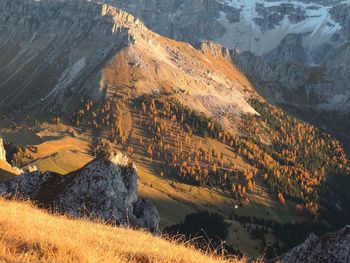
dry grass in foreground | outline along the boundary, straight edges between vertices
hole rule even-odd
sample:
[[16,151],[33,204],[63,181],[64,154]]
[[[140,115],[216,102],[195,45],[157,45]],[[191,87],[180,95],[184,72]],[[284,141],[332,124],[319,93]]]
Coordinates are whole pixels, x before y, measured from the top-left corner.
[[210,255],[204,255],[190,247],[178,244],[174,241],[167,241],[144,232],[108,226],[82,220],[75,220],[60,216],[52,215],[38,209],[27,203],[0,199],[0,262],[58,262],[62,263],[69,262],[184,262],[227,262]]

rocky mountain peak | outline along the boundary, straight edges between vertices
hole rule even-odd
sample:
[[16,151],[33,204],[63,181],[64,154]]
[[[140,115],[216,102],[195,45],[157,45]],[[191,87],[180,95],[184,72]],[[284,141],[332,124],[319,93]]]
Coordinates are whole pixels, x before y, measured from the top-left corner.
[[31,199],[46,207],[54,208],[62,213],[77,217],[81,217],[98,218],[110,223],[116,223],[121,225],[145,228],[155,233],[159,233],[159,215],[157,210],[151,201],[138,198],[137,189],[137,171],[135,165],[126,156],[119,152],[104,158],[99,158],[94,160],[79,170],[63,176],[55,173],[50,172],[42,173],[38,172],[30,173],[25,173],[0,184],[0,194],[5,195]]
[[[12,112],[16,114],[22,111],[28,111],[38,116],[44,112],[62,116],[71,114],[80,104],[83,98],[97,101],[121,92],[129,93],[131,91],[135,96],[155,94],[172,94],[178,100],[194,110],[203,113],[228,127],[233,128],[233,119],[239,118],[241,113],[256,113],[246,101],[254,92],[247,92],[245,87],[251,87],[250,83],[231,62],[221,58],[228,55],[229,51],[215,44],[206,44],[207,54],[186,43],[174,41],[150,31],[142,22],[133,16],[110,5],[91,1],[39,1],[30,0],[24,1],[17,0],[1,2],[0,12],[0,52],[8,55],[0,60],[0,92],[5,95],[0,97],[0,111]],[[220,53],[220,57],[212,56]]]
[[310,235],[306,241],[302,244],[296,247],[283,256],[282,261],[283,263],[306,262],[323,262],[327,263],[336,262],[350,262],[350,226],[347,226],[339,231],[332,233],[326,235],[320,238],[313,234]]
[[75,33],[78,34],[82,29],[86,29],[86,34],[93,38],[101,37],[105,40],[105,38],[111,38],[122,35],[129,35],[129,41],[133,40],[132,33],[146,29],[145,25],[137,18],[130,14],[113,6],[92,1],[78,0],[71,1],[43,0],[39,1],[31,0],[6,0],[1,2],[0,7],[0,15],[1,13],[0,25],[10,28],[12,27],[21,28],[27,33],[33,34],[31,42],[35,41],[39,34],[58,34],[62,32],[69,34]]
[[291,1],[269,0],[181,0],[172,0],[160,2],[156,0],[143,1],[139,0],[103,0],[110,4],[127,11],[142,19],[148,27],[156,32],[178,40],[194,43],[204,40],[209,40],[217,42],[229,48],[244,51],[250,51],[258,55],[262,55],[275,48],[284,37],[289,34],[301,34],[307,48],[313,49],[325,43],[336,45],[338,40],[333,39],[336,35],[343,41],[348,38],[348,25],[349,1],[337,0],[330,1],[314,0],[295,0]]

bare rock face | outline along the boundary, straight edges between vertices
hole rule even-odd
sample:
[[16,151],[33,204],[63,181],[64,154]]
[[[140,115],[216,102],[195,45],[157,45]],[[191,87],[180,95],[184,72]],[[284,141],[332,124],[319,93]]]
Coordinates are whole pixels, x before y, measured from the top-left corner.
[[6,163],[6,154],[3,142],[3,140],[4,139],[0,138],[0,161],[5,161]]
[[95,74],[115,53],[134,41],[129,30],[133,28],[143,28],[143,23],[127,13],[105,5],[84,1],[56,1],[44,0],[40,1],[28,0],[5,0],[0,2],[0,52],[7,55],[0,58],[0,90],[2,95],[0,99],[0,109],[15,110],[31,108],[38,104],[45,105],[61,105],[53,108],[45,106],[47,112],[59,109],[68,110],[87,94],[96,98],[101,97],[102,91],[98,87],[101,74]]
[[209,41],[203,41],[199,43],[198,48],[200,50],[205,54],[210,54],[214,56],[215,57],[222,57],[230,61],[233,53],[237,51],[228,49],[217,43]]
[[139,199],[137,193],[137,171],[135,166],[126,156],[121,153],[117,153],[107,158],[96,159],[79,170],[64,176],[50,172],[42,173],[38,172],[30,173],[26,173],[20,176],[0,184],[0,194],[10,196],[18,196],[22,198],[28,198],[35,201],[44,206],[54,208],[63,213],[76,217],[98,218],[111,223],[116,223],[121,225],[147,229],[154,233],[159,233],[159,215],[157,210],[150,200]]
[[304,48],[302,44],[302,36],[299,34],[288,34],[280,43],[277,47],[277,48],[267,53],[266,56],[267,61],[273,63],[282,63],[287,61],[292,62],[299,62],[304,63],[308,62],[308,58],[307,53]]
[[220,21],[220,17],[223,16],[231,23],[236,23],[240,21],[240,16],[241,12],[240,8],[223,3],[225,1],[209,0],[171,0],[163,1],[151,0],[147,1],[141,0],[105,0],[105,2],[131,13],[145,22],[147,26],[157,33],[179,40],[189,42],[196,45],[200,40],[217,40],[224,36],[226,31],[225,26]]
[[281,262],[286,263],[311,262],[316,262],[331,263],[335,262],[342,263],[346,263],[350,262],[350,226],[346,226],[346,227],[339,231],[327,235],[320,238],[313,234],[311,234],[307,240],[302,244],[296,247],[283,256]]

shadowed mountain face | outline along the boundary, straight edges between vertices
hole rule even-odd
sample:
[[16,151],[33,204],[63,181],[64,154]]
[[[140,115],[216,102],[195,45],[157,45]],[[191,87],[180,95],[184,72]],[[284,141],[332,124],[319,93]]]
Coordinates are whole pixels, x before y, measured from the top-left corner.
[[0,7],[1,18],[0,23],[0,52],[5,55],[0,58],[0,91],[2,95],[0,99],[0,110],[39,111],[45,110],[52,113],[70,113],[82,98],[96,99],[120,92],[128,91],[138,95],[158,93],[172,94],[191,107],[221,120],[228,116],[238,115],[242,112],[255,112],[245,101],[254,93],[249,82],[231,63],[228,51],[217,45],[208,43],[201,46],[204,50],[196,50],[190,45],[165,38],[150,31],[137,19],[127,13],[114,8],[108,5],[91,2],[71,1],[66,2],[54,1],[3,1]]
[[[25,109],[39,104],[47,106],[54,100],[56,105],[50,105],[50,110],[54,110],[54,106],[60,105],[64,109],[69,108],[85,94],[97,97],[101,95],[101,90],[98,86],[98,69],[115,53],[131,41],[128,32],[127,23],[129,16],[125,13],[113,9],[115,16],[109,14],[110,10],[104,9],[102,5],[90,4],[80,4],[76,2],[62,3],[53,1],[49,2],[21,1],[2,1],[0,8],[1,17],[0,26],[1,43],[0,50],[3,55],[0,60],[0,90],[2,95],[0,101],[0,109]],[[125,24],[118,26],[112,18],[122,19]],[[131,16],[130,24],[137,27],[137,23]]]
[[349,106],[350,92],[349,82],[350,78],[349,69],[349,43],[345,43],[329,51],[319,64],[308,64],[309,58],[305,49],[303,49],[300,36],[294,35],[290,35],[284,39],[278,47],[263,57],[257,56],[251,53],[247,52],[236,54],[233,59],[239,67],[256,85],[262,92],[266,98],[272,100],[273,102],[292,106],[302,110],[313,109],[319,111],[346,113],[350,110]]
[[281,258],[281,262],[287,263],[302,262],[350,262],[350,250],[349,246],[350,242],[350,226],[346,226],[346,227],[336,232],[320,237],[320,238],[313,234],[310,235],[305,242],[298,246],[294,248]]

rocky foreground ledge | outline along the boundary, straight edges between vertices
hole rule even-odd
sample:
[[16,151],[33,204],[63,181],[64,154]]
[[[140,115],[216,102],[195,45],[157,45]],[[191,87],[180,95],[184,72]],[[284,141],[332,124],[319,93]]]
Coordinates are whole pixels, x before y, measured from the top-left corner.
[[75,217],[79,217],[96,218],[111,223],[138,228],[144,228],[154,233],[159,233],[159,215],[157,209],[149,199],[139,199],[137,192],[137,171],[135,165],[122,153],[119,152],[108,157],[96,159],[80,169],[67,175],[62,175],[51,172],[47,172],[43,173],[39,172],[27,173],[4,182],[0,182],[0,195],[28,199],[36,202],[40,205],[56,210],[61,213],[68,214]]
[[332,263],[336,262],[343,263],[350,263],[350,226],[345,226],[342,230],[328,234],[320,238],[313,234],[311,234],[305,242],[291,250],[282,258],[281,262],[285,263],[308,262],[313,262]]

